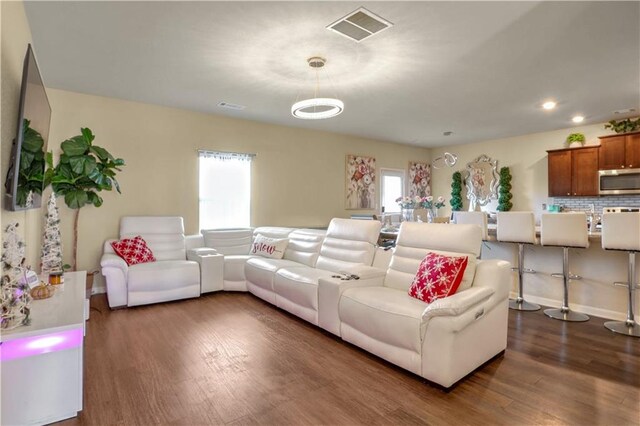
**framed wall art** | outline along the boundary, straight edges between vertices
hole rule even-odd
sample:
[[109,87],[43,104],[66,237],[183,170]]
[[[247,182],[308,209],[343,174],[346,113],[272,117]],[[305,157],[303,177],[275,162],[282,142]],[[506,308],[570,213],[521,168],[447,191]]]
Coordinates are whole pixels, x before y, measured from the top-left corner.
[[346,155],[346,209],[376,209],[376,161],[374,157],[351,155]]
[[409,174],[408,172],[409,179],[408,183],[409,197],[418,196],[423,197],[431,195],[431,167],[429,163],[413,162],[409,161]]

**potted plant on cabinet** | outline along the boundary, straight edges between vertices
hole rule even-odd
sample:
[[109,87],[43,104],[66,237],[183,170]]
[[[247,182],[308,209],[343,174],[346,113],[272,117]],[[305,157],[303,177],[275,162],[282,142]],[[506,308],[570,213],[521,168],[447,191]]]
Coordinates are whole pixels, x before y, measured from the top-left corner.
[[581,133],[572,133],[566,138],[565,145],[567,147],[568,147],[573,143],[579,143],[583,147],[586,141],[585,135]]
[[[77,264],[78,236],[78,225],[80,209],[88,203],[100,208],[104,200],[97,194],[102,191],[110,191],[114,188],[120,193],[120,187],[115,177],[117,171],[121,171],[120,167],[125,165],[124,159],[116,158],[105,149],[92,143],[95,137],[89,128],[81,128],[81,134],[68,139],[61,143],[61,153],[58,164],[54,167],[52,152],[47,153],[47,169],[45,173],[45,186],[51,183],[54,193],[58,196],[63,196],[66,205],[74,210],[73,239],[73,248],[71,270],[76,270]],[[88,279],[93,279],[92,273]]]

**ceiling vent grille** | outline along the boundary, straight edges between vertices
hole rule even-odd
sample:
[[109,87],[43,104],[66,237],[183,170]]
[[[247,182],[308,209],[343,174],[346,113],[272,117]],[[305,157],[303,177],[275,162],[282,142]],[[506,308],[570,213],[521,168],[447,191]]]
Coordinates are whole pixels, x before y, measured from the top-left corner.
[[219,102],[218,105],[219,107],[228,109],[237,110],[244,110],[246,107],[242,105],[235,104],[226,102]]
[[376,15],[362,7],[327,26],[326,28],[346,37],[358,43],[392,26],[392,23]]

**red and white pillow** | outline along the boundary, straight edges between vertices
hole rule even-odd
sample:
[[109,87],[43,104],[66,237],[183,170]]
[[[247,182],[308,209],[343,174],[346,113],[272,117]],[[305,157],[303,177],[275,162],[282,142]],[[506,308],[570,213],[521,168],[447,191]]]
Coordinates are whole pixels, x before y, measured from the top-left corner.
[[455,294],[461,284],[468,262],[468,256],[453,256],[445,255],[433,252],[429,252],[422,261],[408,292],[410,296],[428,303]]
[[111,245],[114,250],[129,266],[142,263],[155,262],[156,260],[152,252],[147,245],[144,239],[140,235],[133,238],[125,238],[119,241],[111,242]]
[[278,259],[282,259],[288,243],[288,239],[278,239],[266,237],[259,233],[255,238],[251,246],[249,254],[256,255],[263,257]]

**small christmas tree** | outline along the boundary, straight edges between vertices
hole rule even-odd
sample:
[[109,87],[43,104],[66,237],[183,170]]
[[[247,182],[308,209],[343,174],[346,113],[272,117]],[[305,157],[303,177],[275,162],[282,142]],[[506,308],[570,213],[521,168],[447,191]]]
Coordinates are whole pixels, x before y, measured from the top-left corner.
[[511,191],[512,187],[511,183],[512,177],[510,173],[510,169],[507,167],[502,167],[499,172],[500,176],[499,183],[499,191],[498,205],[497,210],[506,212],[510,210],[514,206],[510,201],[512,197]]
[[460,172],[454,172],[452,177],[452,181],[451,188],[452,189],[451,196],[450,204],[452,208],[452,211],[461,211],[463,207],[462,196],[461,197],[462,185],[462,178]]
[[62,249],[59,214],[55,194],[51,193],[47,203],[47,212],[45,215],[45,226],[43,234],[43,244],[41,252],[41,273],[48,274],[51,272],[60,272],[63,270]]
[[6,228],[3,243],[3,250],[1,260],[2,261],[3,273],[0,283],[0,303],[1,309],[0,324],[0,328],[5,330],[14,328],[23,325],[29,325],[31,321],[30,316],[30,304],[32,300],[26,278],[26,273],[27,269],[24,265],[25,259],[24,255],[25,251],[25,244],[23,240],[17,232],[18,222],[10,223]]

